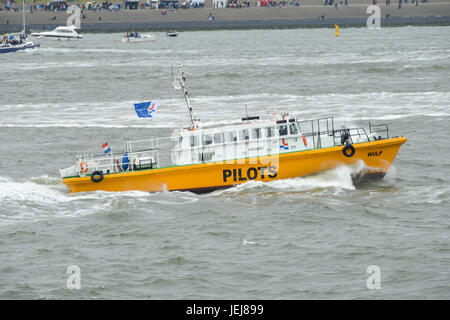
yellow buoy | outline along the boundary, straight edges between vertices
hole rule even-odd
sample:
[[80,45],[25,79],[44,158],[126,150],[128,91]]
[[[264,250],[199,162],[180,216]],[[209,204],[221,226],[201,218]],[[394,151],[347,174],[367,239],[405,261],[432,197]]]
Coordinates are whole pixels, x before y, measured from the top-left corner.
[[336,34],[334,35],[339,36],[340,35],[339,32],[339,26],[336,24],[334,24],[336,30]]

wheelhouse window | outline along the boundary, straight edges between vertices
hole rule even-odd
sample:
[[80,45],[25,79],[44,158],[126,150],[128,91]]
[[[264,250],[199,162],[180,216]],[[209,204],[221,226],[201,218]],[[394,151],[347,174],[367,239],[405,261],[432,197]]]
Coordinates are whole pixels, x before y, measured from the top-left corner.
[[289,131],[291,135],[299,134],[298,133],[298,129],[296,124],[294,123],[290,123],[289,126]]
[[190,146],[192,147],[199,146],[200,142],[199,136],[192,135],[191,137],[190,135]]
[[276,135],[275,127],[267,127],[266,130],[266,137],[268,138],[275,137]]
[[239,136],[240,140],[249,140],[249,130],[247,129],[242,130],[240,131],[240,135]]
[[211,134],[203,134],[202,137],[202,143],[205,147],[205,145],[209,145],[213,143],[213,139]]
[[237,141],[237,136],[235,131],[228,131],[230,132],[225,132],[225,141],[228,142],[233,142]]
[[220,133],[214,133],[214,141],[216,144],[220,144],[224,143],[224,135],[221,131]]
[[280,136],[284,136],[288,134],[288,130],[287,125],[281,125],[278,127],[279,133]]
[[183,137],[181,136],[177,136],[179,137],[173,137],[172,140],[172,146],[175,150],[176,149],[180,148],[183,140]]
[[261,137],[261,128],[254,128],[252,129],[251,130],[251,138],[254,139],[260,139]]

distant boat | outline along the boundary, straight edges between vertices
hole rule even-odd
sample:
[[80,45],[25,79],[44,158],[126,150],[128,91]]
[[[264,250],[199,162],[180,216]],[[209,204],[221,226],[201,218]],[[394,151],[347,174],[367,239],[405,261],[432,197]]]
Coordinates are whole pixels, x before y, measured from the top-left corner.
[[171,30],[167,32],[166,31],[166,36],[169,37],[177,37],[177,34],[176,30]]
[[133,32],[129,33],[127,32],[122,38],[122,42],[144,42],[155,41],[157,37],[151,34],[141,34],[138,32]]
[[64,39],[81,39],[84,37],[76,31],[77,27],[74,25],[70,25],[72,26],[59,26],[54,29],[55,30],[50,31],[40,32],[36,32],[32,33],[32,36],[39,37],[43,37],[59,39],[63,38]]
[[[25,5],[23,0],[23,31],[17,34],[5,35],[0,38],[0,53],[6,53],[19,51],[28,49],[37,48],[41,45],[34,39],[27,37],[26,33],[25,12]],[[17,40],[16,35],[18,35],[18,39]]]
[[16,39],[14,35],[6,36],[5,35],[3,40],[1,40],[0,47],[0,53],[5,53],[14,52],[22,50],[37,48],[41,45],[33,41],[26,38],[21,34],[20,33],[19,39]]

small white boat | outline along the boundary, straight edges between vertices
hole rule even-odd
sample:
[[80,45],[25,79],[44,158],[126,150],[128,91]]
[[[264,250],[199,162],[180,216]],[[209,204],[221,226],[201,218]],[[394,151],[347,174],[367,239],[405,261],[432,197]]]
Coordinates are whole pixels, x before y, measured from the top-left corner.
[[155,41],[157,37],[151,34],[141,34],[137,32],[133,32],[129,33],[127,32],[122,38],[122,42],[144,42]]
[[166,31],[166,36],[169,37],[177,37],[178,34],[177,34],[176,30],[171,30],[167,32]]
[[51,38],[58,39],[81,39],[84,37],[76,31],[77,27],[74,25],[70,25],[72,26],[59,26],[54,29],[55,30],[50,31],[40,32],[36,32],[32,33],[32,36],[40,38],[41,37]]

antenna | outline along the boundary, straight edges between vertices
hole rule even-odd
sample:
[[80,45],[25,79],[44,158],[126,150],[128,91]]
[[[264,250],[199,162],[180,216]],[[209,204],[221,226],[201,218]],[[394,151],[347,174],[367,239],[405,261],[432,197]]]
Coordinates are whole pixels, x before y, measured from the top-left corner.
[[249,118],[248,113],[247,104],[245,104],[246,115],[247,119]]
[[185,101],[190,115],[190,119],[192,124],[192,128],[195,128],[194,118],[193,115],[193,111],[189,101],[188,94],[187,89],[186,91],[185,83],[186,77],[184,76],[184,72],[182,71],[182,67],[180,63],[178,66],[178,75],[177,79],[183,91]]
[[23,15],[23,32],[24,36],[26,36],[26,32],[25,17],[25,0],[23,0],[23,9],[22,7]]

